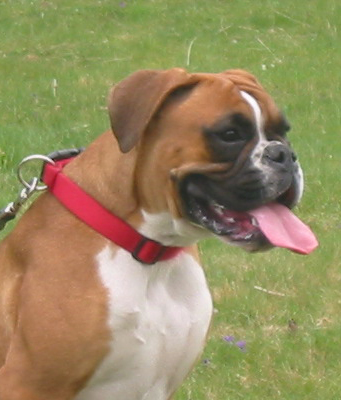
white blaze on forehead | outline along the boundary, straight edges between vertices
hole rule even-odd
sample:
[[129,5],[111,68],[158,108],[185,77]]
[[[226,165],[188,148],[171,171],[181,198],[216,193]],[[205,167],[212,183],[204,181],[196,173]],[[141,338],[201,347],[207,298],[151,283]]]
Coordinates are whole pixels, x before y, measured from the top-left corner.
[[261,109],[256,99],[245,91],[241,91],[241,95],[250,106],[252,108],[254,115],[256,123],[258,134],[260,135],[260,139],[265,139],[265,136],[263,132],[263,119]]
[[241,95],[244,99],[249,105],[253,111],[257,129],[258,141],[250,156],[252,161],[254,165],[260,169],[264,170],[264,167],[262,163],[262,156],[265,148],[269,142],[268,141],[264,132],[263,127],[263,123],[264,123],[261,109],[256,99],[252,96],[246,92],[241,91]]

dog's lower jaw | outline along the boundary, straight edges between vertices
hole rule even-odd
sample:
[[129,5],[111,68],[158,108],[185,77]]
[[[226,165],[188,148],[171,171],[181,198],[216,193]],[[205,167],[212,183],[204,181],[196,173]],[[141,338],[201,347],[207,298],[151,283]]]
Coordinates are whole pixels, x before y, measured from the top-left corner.
[[140,233],[151,239],[155,240],[166,246],[186,247],[191,246],[200,240],[213,236],[213,234],[199,225],[195,225],[184,218],[174,218],[171,213],[166,211],[158,213],[150,213],[142,209],[143,222],[138,229]]

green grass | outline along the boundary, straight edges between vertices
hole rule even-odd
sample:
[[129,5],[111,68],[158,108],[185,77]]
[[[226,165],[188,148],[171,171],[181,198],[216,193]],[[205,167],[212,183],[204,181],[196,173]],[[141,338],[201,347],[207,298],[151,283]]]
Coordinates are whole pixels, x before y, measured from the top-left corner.
[[[275,399],[287,400],[320,399],[336,400],[341,398],[341,359],[340,354],[341,332],[341,196],[340,174],[341,134],[340,39],[341,3],[336,0],[313,0],[309,1],[284,0],[246,1],[218,0],[139,0],[122,2],[111,0],[62,0],[56,1],[30,0],[1,0],[0,8],[0,206],[5,205],[18,191],[14,170],[21,158],[31,153],[46,153],[59,148],[85,145],[109,126],[105,106],[107,93],[110,86],[135,70],[145,68],[185,67],[192,71],[216,72],[235,67],[245,68],[256,74],[287,114],[292,125],[291,140],[305,169],[306,193],[297,213],[313,227],[320,240],[320,247],[312,256],[305,257],[278,250],[252,256],[215,241],[206,241],[201,246],[205,267],[214,298],[216,311],[208,343],[201,361],[176,396],[176,400]],[[227,334],[246,341],[246,353],[221,339]],[[255,285],[286,295],[276,296],[256,290]],[[288,328],[290,318],[298,323],[295,332]],[[54,94],[52,84],[55,78],[58,85]]]

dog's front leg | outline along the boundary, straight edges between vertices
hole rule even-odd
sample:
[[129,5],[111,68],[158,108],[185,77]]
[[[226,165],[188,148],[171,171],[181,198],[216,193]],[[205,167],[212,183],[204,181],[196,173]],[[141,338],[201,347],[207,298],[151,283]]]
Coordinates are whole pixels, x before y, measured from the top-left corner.
[[59,391],[57,393],[51,392],[48,388],[38,387],[32,382],[31,384],[28,380],[27,377],[23,378],[20,373],[5,366],[0,371],[0,400],[66,400],[70,400],[75,396],[69,392],[57,390]]
[[0,400],[71,400],[75,395],[75,391],[70,382],[66,380],[62,383],[58,376],[48,373],[42,374],[39,365],[39,360],[35,360],[30,354],[28,347],[23,343],[23,339],[16,336],[12,340],[9,351],[6,358],[6,363],[0,370]]
[[72,393],[59,390],[56,392],[51,392],[48,388],[38,387],[32,382],[28,381],[27,377],[23,378],[21,374],[16,371],[5,366],[0,371],[0,400],[66,400],[70,400],[75,396]]

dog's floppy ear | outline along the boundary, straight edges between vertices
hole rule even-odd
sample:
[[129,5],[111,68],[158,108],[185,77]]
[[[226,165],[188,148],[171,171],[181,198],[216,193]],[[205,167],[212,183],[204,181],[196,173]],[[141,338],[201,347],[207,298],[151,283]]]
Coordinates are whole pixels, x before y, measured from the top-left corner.
[[116,85],[111,91],[109,95],[109,102],[108,107],[112,130],[118,141],[121,151],[125,153],[129,151],[136,145],[151,119],[168,95],[177,88],[188,83],[190,75],[184,69],[176,68],[164,71],[152,70],[142,70],[134,73]]

